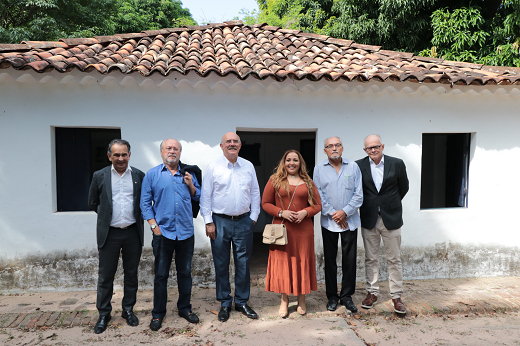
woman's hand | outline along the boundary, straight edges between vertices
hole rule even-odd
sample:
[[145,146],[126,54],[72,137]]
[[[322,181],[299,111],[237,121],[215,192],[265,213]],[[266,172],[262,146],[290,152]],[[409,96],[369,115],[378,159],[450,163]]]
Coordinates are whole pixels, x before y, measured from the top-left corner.
[[292,222],[298,223],[302,223],[300,222],[303,221],[308,214],[307,210],[304,209],[296,213],[297,215],[296,219]]
[[296,212],[291,211],[287,210],[284,210],[282,213],[282,218],[283,218],[291,222],[296,222],[296,221],[298,218],[298,213]]

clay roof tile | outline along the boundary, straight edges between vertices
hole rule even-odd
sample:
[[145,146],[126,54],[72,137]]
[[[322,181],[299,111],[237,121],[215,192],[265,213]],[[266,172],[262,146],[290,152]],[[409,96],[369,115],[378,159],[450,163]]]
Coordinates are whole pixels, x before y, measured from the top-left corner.
[[171,28],[91,38],[61,39],[57,42],[26,41],[18,45],[0,44],[0,68],[31,69],[40,72],[51,69],[63,72],[76,68],[87,73],[94,70],[104,74],[114,70],[126,74],[136,71],[145,76],[155,73],[166,75],[175,71],[183,73],[193,70],[204,76],[213,73],[223,76],[233,73],[243,79],[252,76],[260,79],[271,78],[280,81],[289,77],[297,79],[307,78],[312,81],[324,79],[332,81],[343,79],[349,81],[394,81],[419,83],[453,83],[459,85],[520,85],[520,68],[486,66],[427,57],[418,57],[411,53],[382,50],[380,46],[358,44],[350,41],[262,24],[247,26],[238,21],[177,28]]

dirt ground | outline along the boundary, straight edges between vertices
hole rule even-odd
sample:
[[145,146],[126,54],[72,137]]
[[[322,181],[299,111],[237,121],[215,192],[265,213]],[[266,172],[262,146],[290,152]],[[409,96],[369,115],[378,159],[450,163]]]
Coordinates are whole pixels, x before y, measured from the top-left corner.
[[[194,325],[179,317],[176,310],[177,292],[173,289],[169,291],[168,311],[162,329],[153,333],[149,328],[153,303],[153,290],[146,289],[138,291],[138,300],[134,310],[141,321],[138,327],[129,327],[121,317],[120,304],[123,292],[119,290],[114,291],[112,320],[104,333],[97,335],[92,332],[97,316],[95,308],[95,291],[0,293],[0,345],[170,345],[199,346],[244,345],[263,346],[302,345],[351,346],[427,345],[520,345],[520,290],[518,277],[421,280],[409,282],[405,302],[409,310],[407,315],[401,318],[391,311],[387,287],[383,284],[382,299],[373,310],[360,309],[359,313],[352,315],[342,306],[334,313],[326,311],[325,287],[321,283],[318,290],[307,297],[307,316],[300,316],[296,311],[297,300],[292,296],[289,310],[290,316],[286,320],[278,317],[280,296],[267,291],[261,286],[253,286],[250,302],[261,318],[252,320],[233,310],[229,321],[222,323],[217,321],[216,311],[220,305],[215,299],[215,290],[210,288],[194,288],[192,300],[193,309],[200,317],[201,323]],[[360,302],[365,294],[359,286],[353,301]]]
[[499,314],[489,314],[481,315],[477,314],[413,317],[400,318],[395,316],[389,317],[379,317],[368,319],[360,319],[352,322],[356,325],[351,327],[368,346],[414,345],[520,345],[520,313],[501,313]]
[[42,328],[35,330],[27,330],[11,328],[0,329],[0,343],[7,345],[151,345],[179,345],[188,346],[253,345],[257,346],[278,345],[377,346],[407,345],[520,345],[520,313],[514,313],[457,315],[412,317],[400,318],[393,315],[389,317],[378,316],[368,319],[353,316],[335,317],[299,317],[294,312],[288,320],[272,317],[253,321],[237,315],[224,324],[208,316],[197,325],[191,325],[181,319],[175,319],[174,324],[169,321],[168,326],[156,332],[152,332],[147,326],[148,320],[144,321],[137,327],[130,327],[123,323],[111,324],[105,333],[99,335],[93,334],[92,327],[52,328]]
[[185,322],[179,320],[179,325],[172,327],[163,328],[156,332],[152,332],[147,326],[142,324],[137,327],[130,327],[126,325],[111,325],[104,333],[97,335],[93,333],[92,327],[84,328],[79,327],[26,331],[18,329],[0,329],[0,343],[7,345],[144,345],[218,346],[223,345],[251,345],[260,346],[283,345],[317,345],[338,346],[343,345],[361,346],[365,345],[355,334],[344,319],[340,317],[334,317],[318,319],[314,318],[280,319],[264,319],[256,321],[249,320],[239,317],[224,323],[215,320],[203,321],[197,325],[189,325]]

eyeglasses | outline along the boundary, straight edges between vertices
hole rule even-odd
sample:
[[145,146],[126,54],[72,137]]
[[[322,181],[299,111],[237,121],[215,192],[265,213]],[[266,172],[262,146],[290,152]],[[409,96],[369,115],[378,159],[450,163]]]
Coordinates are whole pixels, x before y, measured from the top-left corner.
[[342,144],[340,143],[336,144],[330,144],[326,146],[325,145],[325,149],[331,149],[335,148],[340,149],[342,146]]
[[375,145],[377,146],[367,147],[363,149],[366,151],[379,150],[382,145]]

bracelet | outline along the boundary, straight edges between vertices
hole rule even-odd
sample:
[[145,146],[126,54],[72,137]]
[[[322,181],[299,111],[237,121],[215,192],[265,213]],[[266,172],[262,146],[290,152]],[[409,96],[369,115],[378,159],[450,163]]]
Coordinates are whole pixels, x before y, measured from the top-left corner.
[[284,210],[280,210],[278,214],[278,218],[279,216],[281,219],[283,211]]

